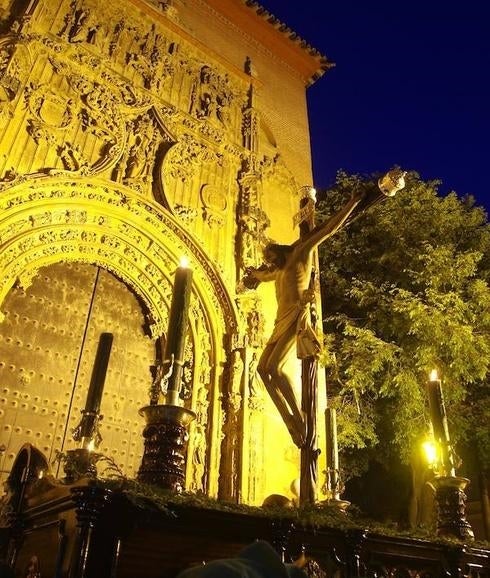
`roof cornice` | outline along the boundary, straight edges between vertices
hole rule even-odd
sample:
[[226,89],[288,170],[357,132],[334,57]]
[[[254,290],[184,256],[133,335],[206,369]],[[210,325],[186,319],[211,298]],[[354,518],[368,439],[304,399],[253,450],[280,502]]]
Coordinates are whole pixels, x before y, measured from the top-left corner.
[[300,75],[307,86],[311,85],[330,68],[336,66],[317,50],[255,0],[204,0],[211,6],[232,22],[257,40],[272,52],[280,57]]

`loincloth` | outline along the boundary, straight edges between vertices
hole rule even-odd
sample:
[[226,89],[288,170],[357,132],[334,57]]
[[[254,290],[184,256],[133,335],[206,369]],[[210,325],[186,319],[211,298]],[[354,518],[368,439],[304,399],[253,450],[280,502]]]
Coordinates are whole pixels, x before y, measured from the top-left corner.
[[310,320],[310,310],[309,305],[295,305],[285,312],[280,318],[276,318],[273,331],[266,345],[275,343],[293,327],[296,333],[296,340],[297,358],[302,359],[318,355],[321,349],[321,343],[316,332],[312,326]]

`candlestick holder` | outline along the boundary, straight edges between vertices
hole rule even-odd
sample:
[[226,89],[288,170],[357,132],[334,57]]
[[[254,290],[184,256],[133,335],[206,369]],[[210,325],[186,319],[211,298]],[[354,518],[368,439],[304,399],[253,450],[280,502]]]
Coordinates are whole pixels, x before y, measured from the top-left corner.
[[149,405],[142,408],[138,412],[146,419],[146,425],[143,432],[144,442],[144,452],[141,465],[137,477],[139,482],[156,485],[162,488],[178,493],[182,492],[185,486],[185,472],[187,453],[187,445],[189,437],[188,430],[189,425],[196,417],[195,413],[181,406],[167,404]]
[[343,491],[344,487],[341,481],[340,472],[339,468],[328,468],[323,472],[325,475],[325,483],[322,489],[327,498],[317,504],[322,507],[331,508],[339,512],[345,513],[351,503],[349,501],[341,499],[340,495]]
[[81,442],[82,447],[86,448],[89,443],[93,442],[94,447],[98,447],[102,439],[99,428],[99,422],[102,421],[103,417],[98,411],[93,411],[84,409],[81,410],[82,416],[80,423],[76,427],[72,429],[72,436],[75,441]]
[[64,482],[68,484],[72,484],[83,478],[97,478],[97,471],[96,466],[97,454],[86,448],[76,448],[78,449],[67,450],[63,460],[63,467],[65,475]]
[[466,540],[474,540],[474,534],[470,524],[466,519],[465,512],[467,498],[464,490],[469,483],[469,479],[456,476],[436,476],[431,484],[435,490],[435,497],[437,512],[437,534],[441,536],[450,536]]

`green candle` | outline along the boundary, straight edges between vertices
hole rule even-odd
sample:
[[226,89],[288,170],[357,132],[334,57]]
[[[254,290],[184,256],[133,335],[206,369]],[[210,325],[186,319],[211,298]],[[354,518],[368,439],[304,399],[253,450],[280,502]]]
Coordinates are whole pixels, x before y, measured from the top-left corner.
[[112,346],[113,338],[113,333],[102,333],[100,337],[89,388],[86,401],[85,410],[87,412],[99,413],[108,364]]
[[185,339],[188,321],[188,315],[192,282],[192,270],[188,267],[186,262],[183,259],[176,271],[171,304],[163,365],[168,375],[166,400],[166,404],[179,405],[179,395],[181,387],[182,371],[184,361]]

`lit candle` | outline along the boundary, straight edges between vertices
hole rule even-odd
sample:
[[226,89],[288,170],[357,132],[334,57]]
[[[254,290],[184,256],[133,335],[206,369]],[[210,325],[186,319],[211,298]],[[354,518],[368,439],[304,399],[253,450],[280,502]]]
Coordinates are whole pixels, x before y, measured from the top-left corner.
[[450,442],[448,425],[442,389],[441,385],[441,381],[438,376],[437,370],[432,370],[428,384],[429,407],[435,442],[440,447],[442,464],[446,474],[451,476],[455,475],[453,462],[450,449]]
[[339,465],[338,448],[337,435],[336,412],[336,408],[327,408],[326,413],[326,431],[327,441],[326,445],[327,453],[326,457],[327,473],[327,489],[332,490],[332,497],[337,500],[339,496]]
[[181,387],[182,371],[184,360],[185,339],[188,320],[188,315],[192,282],[192,270],[188,267],[188,263],[186,259],[181,259],[180,264],[176,271],[169,317],[168,330],[166,340],[163,366],[167,371],[168,379],[167,384],[166,403],[170,405],[179,405],[179,395]]

